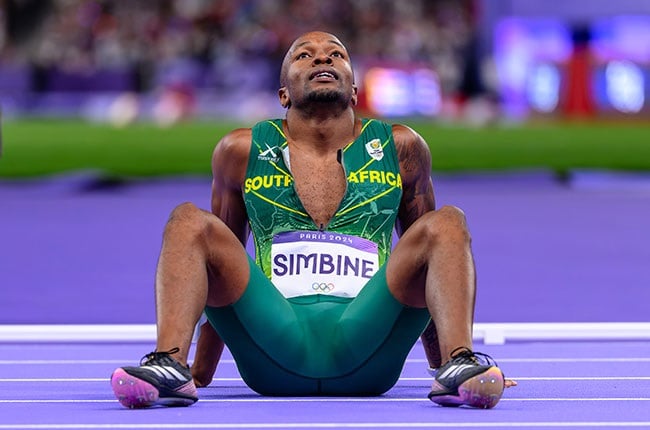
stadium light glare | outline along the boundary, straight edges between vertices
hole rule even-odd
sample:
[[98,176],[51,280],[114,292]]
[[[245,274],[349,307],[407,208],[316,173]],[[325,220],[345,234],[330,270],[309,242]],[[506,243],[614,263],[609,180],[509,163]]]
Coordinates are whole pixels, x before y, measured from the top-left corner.
[[645,104],[645,87],[643,74],[639,67],[630,61],[622,60],[616,61],[612,61],[607,64],[605,73],[606,79],[606,90],[607,96],[614,108],[619,111],[625,113],[639,113]]

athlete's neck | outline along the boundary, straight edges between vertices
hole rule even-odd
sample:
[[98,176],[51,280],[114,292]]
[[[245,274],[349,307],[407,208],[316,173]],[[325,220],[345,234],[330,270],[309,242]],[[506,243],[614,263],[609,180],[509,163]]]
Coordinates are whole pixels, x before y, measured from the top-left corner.
[[284,126],[288,141],[302,146],[309,145],[315,150],[322,151],[337,150],[342,148],[356,138],[357,130],[357,120],[353,109],[348,109],[338,114],[320,115],[306,115],[298,111],[289,109],[284,122]]

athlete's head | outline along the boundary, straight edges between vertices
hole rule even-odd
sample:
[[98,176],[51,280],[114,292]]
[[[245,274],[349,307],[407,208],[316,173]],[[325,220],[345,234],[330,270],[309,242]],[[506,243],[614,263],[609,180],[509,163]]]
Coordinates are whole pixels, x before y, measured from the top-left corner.
[[302,35],[295,40],[284,57],[281,70],[279,96],[282,106],[286,107],[307,105],[317,103],[335,103],[345,107],[356,104],[357,94],[351,62],[346,48],[337,37],[329,33],[318,31],[314,31]]

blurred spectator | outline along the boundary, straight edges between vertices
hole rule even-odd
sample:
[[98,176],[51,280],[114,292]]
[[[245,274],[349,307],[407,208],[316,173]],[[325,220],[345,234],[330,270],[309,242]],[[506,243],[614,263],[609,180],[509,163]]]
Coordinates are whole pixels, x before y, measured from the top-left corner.
[[568,62],[567,71],[567,80],[564,97],[564,108],[565,114],[569,117],[585,118],[592,117],[595,113],[595,109],[594,102],[590,86],[590,81],[589,77],[592,63],[591,52],[589,46],[590,32],[588,26],[582,25],[574,28],[572,32],[573,46],[572,54]]
[[467,42],[472,26],[470,11],[471,2],[446,0],[411,0],[407,2],[395,2],[391,0],[333,0],[326,2],[314,0],[84,0],[6,0],[0,13],[6,23],[0,38],[4,62],[25,60],[42,68],[57,68],[82,73],[95,69],[131,68],[141,75],[140,89],[145,90],[164,77],[155,75],[162,70],[178,68],[181,75],[199,85],[230,85],[228,79],[224,82],[192,70],[187,64],[196,63],[236,81],[240,73],[227,71],[249,62],[259,60],[271,64],[262,71],[267,85],[275,89],[277,65],[287,45],[299,34],[310,29],[324,29],[337,34],[349,45],[351,50],[375,58],[399,61],[428,61],[435,65],[448,62],[457,63]]
[[0,32],[0,70],[18,63],[30,68],[33,76],[31,90],[37,92],[66,91],[108,91],[139,94],[157,92],[167,95],[179,88],[189,88],[198,93],[204,90],[229,92],[276,92],[278,84],[279,67],[286,48],[296,36],[308,30],[317,29],[333,32],[344,41],[352,52],[363,54],[352,62],[361,63],[367,60],[427,64],[438,72],[443,91],[454,92],[461,86],[465,52],[473,30],[472,0],[329,0],[127,0],[5,0],[0,6],[0,16],[4,25]]

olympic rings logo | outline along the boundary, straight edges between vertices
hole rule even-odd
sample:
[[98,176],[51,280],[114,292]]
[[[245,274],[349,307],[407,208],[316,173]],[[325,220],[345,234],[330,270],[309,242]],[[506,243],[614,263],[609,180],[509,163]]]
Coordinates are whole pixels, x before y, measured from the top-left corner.
[[335,288],[334,284],[330,283],[316,283],[316,282],[312,284],[312,289],[315,291],[325,292],[329,292],[333,290]]

